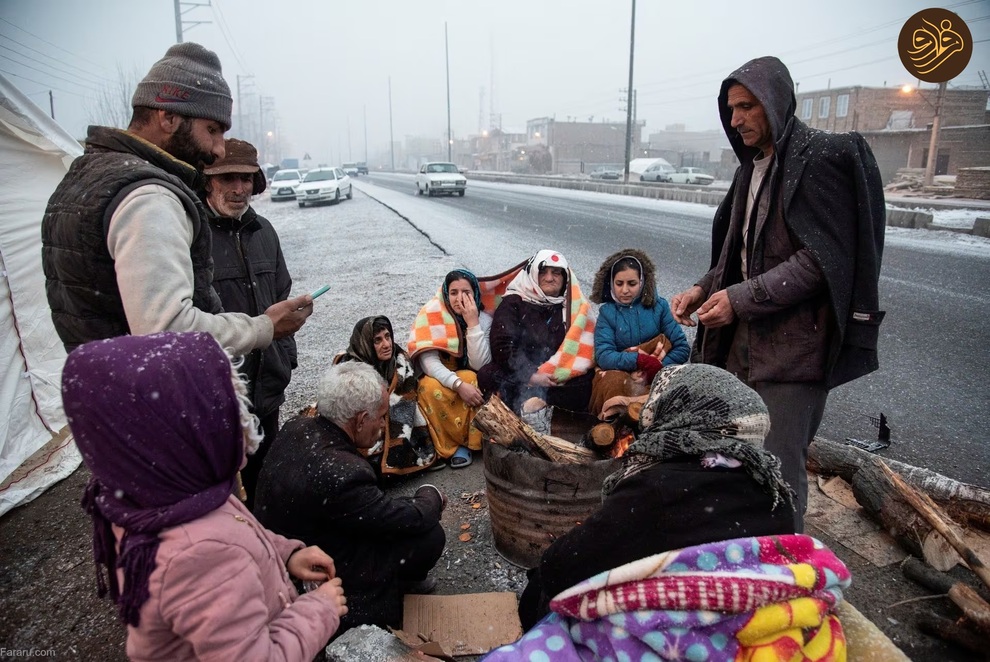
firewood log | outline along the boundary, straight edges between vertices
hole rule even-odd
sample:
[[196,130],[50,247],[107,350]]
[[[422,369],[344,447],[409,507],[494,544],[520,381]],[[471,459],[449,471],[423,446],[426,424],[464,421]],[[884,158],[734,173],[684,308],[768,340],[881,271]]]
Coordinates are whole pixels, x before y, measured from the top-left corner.
[[[879,459],[883,459],[890,468],[902,476],[906,482],[923,491],[942,507],[953,520],[963,525],[990,531],[990,491],[981,487],[957,481],[932,471],[887,459],[850,446],[816,438],[809,447],[807,468],[815,473],[840,476],[853,486],[856,482],[854,476],[867,464],[872,465]],[[874,489],[867,488],[866,492],[876,500],[872,503],[860,502],[870,513],[878,513],[882,502],[890,492],[889,488],[882,485]]]
[[965,615],[970,623],[985,633],[990,634],[990,605],[976,590],[964,583],[936,570],[915,557],[907,557],[901,565],[902,573],[908,578],[936,593],[945,594]]
[[607,423],[599,423],[590,429],[588,436],[595,445],[601,447],[606,447],[612,445],[615,440],[615,430],[611,424]]
[[985,654],[990,644],[986,637],[968,629],[947,618],[932,614],[918,620],[917,625],[921,631],[958,645],[971,651],[981,654]]
[[954,527],[952,527],[940,508],[928,495],[905,483],[901,477],[881,461],[879,464],[884,473],[904,499],[919,512],[926,521],[953,546],[970,568],[986,585],[990,588],[990,571],[979,556],[966,545]]
[[512,412],[497,395],[493,395],[478,411],[473,424],[485,435],[500,445],[509,446],[518,441],[532,454],[554,462],[569,463],[580,463],[594,461],[598,457],[591,451],[559,438],[546,436],[539,434]]

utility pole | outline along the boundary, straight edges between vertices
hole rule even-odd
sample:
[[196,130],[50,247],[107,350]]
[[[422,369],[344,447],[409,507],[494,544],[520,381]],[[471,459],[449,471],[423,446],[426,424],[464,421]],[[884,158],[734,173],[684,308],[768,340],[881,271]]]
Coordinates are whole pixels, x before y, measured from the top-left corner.
[[348,156],[348,160],[349,162],[353,161],[352,152],[351,134],[349,116],[347,118]]
[[629,181],[629,168],[631,152],[632,128],[633,90],[634,50],[635,26],[636,0],[632,0],[630,43],[629,73],[627,101],[626,138],[625,162],[623,182],[627,185]]
[[447,22],[445,22],[445,47],[446,69],[447,97],[447,111],[448,127],[447,135],[448,157],[448,161],[452,161],[452,144],[451,121],[450,91],[449,68],[449,52],[447,32]]
[[928,187],[933,185],[933,181],[937,159],[937,154],[939,141],[940,123],[940,115],[947,84],[946,82],[941,82],[938,88],[934,112],[928,156],[924,178],[924,186]]
[[55,118],[54,110],[53,91],[49,89],[50,110],[50,114],[52,119],[54,120]]
[[367,166],[368,156],[367,126],[366,111],[366,104],[363,108],[364,134],[364,160],[365,166]]
[[[183,43],[183,36],[184,26],[196,27],[196,25],[212,23],[209,21],[184,21],[182,18],[183,13],[190,11],[197,7],[206,7],[210,6],[210,0],[205,0],[205,2],[195,2],[188,0],[174,0],[174,9],[176,29],[176,39],[177,43]],[[185,10],[182,9],[182,4],[190,7]]]
[[241,82],[243,78],[246,81],[253,79],[253,75],[241,75],[236,75],[237,95],[237,136],[246,140],[248,137],[244,127],[242,110],[243,106],[243,100],[241,90]]
[[180,0],[174,0],[175,25],[176,31],[176,39],[177,43],[183,43],[183,30],[181,14],[181,4]]
[[391,83],[391,78],[388,76],[388,87],[389,109],[390,142],[391,164],[391,171],[395,172],[394,145],[392,114],[392,106]]

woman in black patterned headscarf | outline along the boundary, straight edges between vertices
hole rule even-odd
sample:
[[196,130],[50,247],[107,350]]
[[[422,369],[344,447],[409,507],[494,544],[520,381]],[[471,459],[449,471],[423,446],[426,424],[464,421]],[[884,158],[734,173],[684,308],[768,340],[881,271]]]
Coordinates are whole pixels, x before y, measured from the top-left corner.
[[795,533],[791,491],[781,478],[779,459],[761,448],[769,426],[768,410],[758,394],[727,371],[707,364],[689,364],[666,367],[657,374],[640,418],[641,433],[623,455],[624,467],[604,481],[602,509],[554,542],[544,553],[518,606],[524,629],[528,629],[547,613],[549,598],[583,580],[620,565],[666,551],[705,543],[744,537]]
[[402,475],[428,469],[437,458],[423,414],[417,403],[417,379],[412,365],[405,351],[394,342],[391,322],[387,317],[378,315],[364,318],[355,323],[347,349],[335,358],[334,363],[357,361],[369,364],[382,376],[386,383],[390,402],[383,435],[383,451],[381,456],[374,455],[383,475]]

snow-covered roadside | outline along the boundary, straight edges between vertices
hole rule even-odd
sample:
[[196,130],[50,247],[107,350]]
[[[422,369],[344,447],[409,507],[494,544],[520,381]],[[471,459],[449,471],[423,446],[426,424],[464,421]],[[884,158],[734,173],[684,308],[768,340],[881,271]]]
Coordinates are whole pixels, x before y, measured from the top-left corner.
[[[989,210],[952,209],[948,210],[929,210],[933,215],[933,225],[927,230],[906,229],[887,227],[886,240],[888,244],[932,252],[964,254],[990,258],[990,239],[958,232],[951,229],[971,229],[976,218],[990,216]],[[472,189],[493,189],[516,193],[533,193],[535,187],[543,197],[591,202],[710,219],[714,212],[714,206],[702,204],[626,196],[603,193],[527,185],[470,181],[468,189],[469,196]],[[414,190],[413,178],[408,175],[410,195],[379,186],[368,180],[361,180],[356,187],[386,204],[408,218],[433,236],[441,235],[449,248],[455,248],[459,239],[470,240],[458,237],[459,213],[433,204],[412,194]],[[513,255],[526,254],[525,246],[521,252],[506,238],[507,244],[492,248],[512,249]],[[489,265],[477,265],[478,269],[496,269],[506,262]]]
[[300,209],[293,203],[274,203],[263,197],[252,202],[257,212],[270,220],[278,233],[293,282],[293,294],[309,293],[327,283],[330,290],[316,301],[314,313],[296,335],[299,367],[294,371],[282,410],[283,420],[315,398],[318,382],[336,353],[345,349],[355,323],[365,316],[384,315],[390,318],[397,341],[404,345],[416,312],[437,289],[444,275],[455,266],[454,260],[443,253],[407,222],[382,205],[358,192],[355,187],[354,199],[337,205]]

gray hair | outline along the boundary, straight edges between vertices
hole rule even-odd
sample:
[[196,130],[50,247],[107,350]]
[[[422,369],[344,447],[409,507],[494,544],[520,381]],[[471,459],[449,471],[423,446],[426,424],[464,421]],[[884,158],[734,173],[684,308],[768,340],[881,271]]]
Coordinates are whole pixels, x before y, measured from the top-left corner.
[[342,427],[360,412],[376,413],[387,400],[382,397],[382,389],[386,387],[385,381],[370,365],[356,361],[349,361],[332,366],[322,378],[318,388],[317,405],[319,414]]
[[231,348],[223,348],[231,362],[232,381],[236,398],[239,406],[239,417],[247,455],[252,455],[257,451],[264,438],[260,428],[259,420],[253,412],[253,406],[250,396],[246,377],[240,373],[239,369],[243,363],[245,357],[233,355]]

